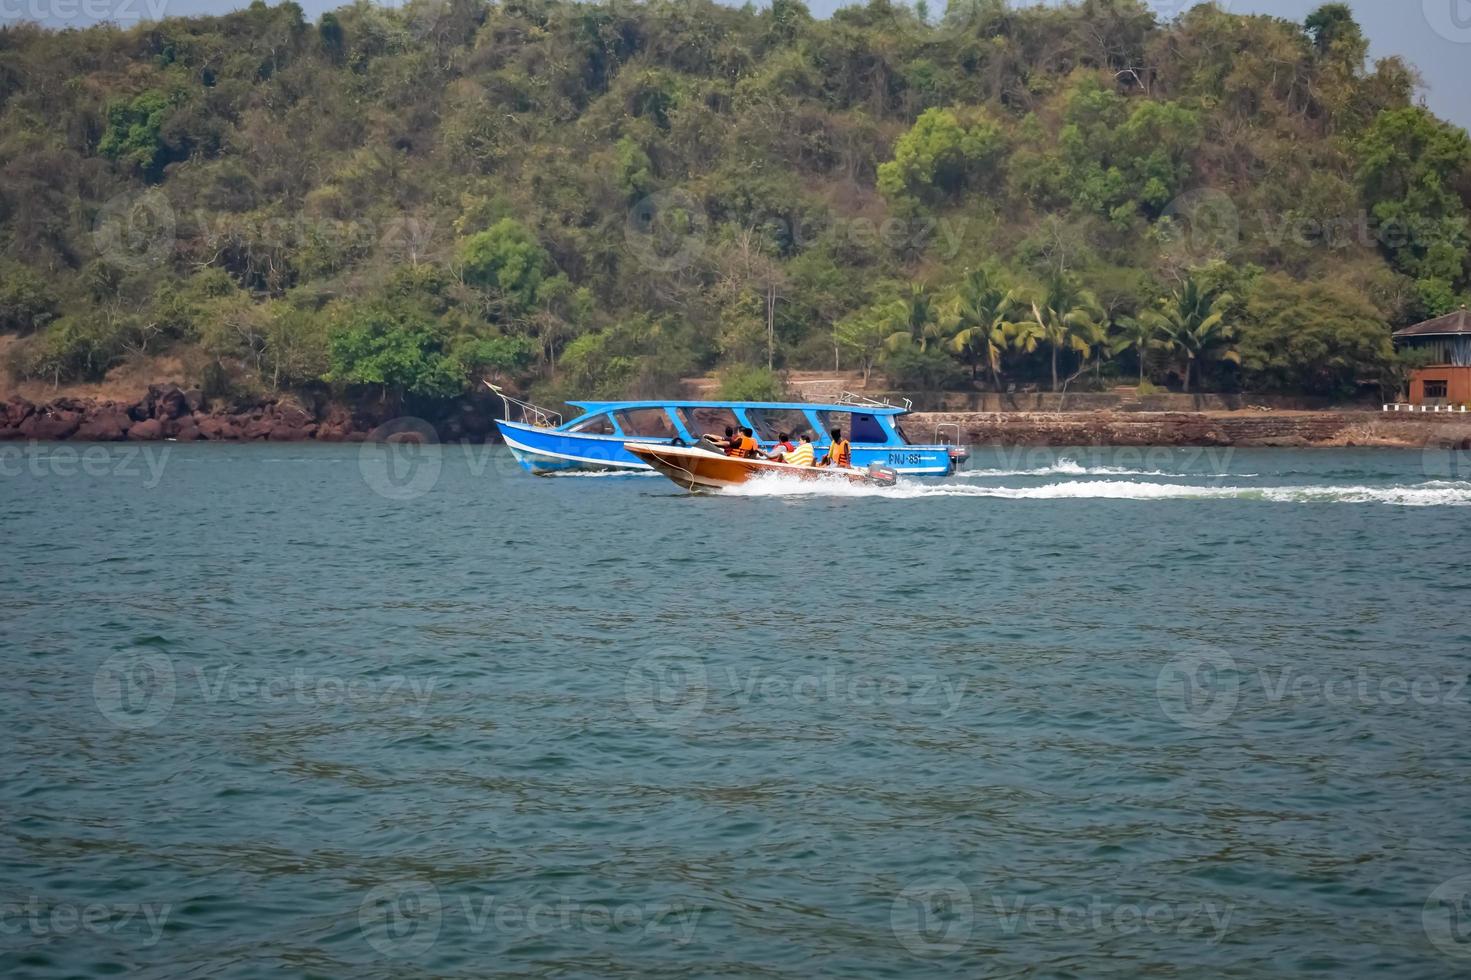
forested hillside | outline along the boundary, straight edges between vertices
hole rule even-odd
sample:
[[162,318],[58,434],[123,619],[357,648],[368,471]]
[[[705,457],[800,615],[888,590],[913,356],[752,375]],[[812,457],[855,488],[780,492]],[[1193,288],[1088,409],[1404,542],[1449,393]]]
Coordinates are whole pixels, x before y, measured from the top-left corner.
[[28,27],[0,28],[0,319],[11,377],[67,384],[166,353],[211,391],[253,393],[322,386],[420,399],[455,396],[482,377],[507,379],[543,398],[672,392],[678,377],[718,369],[730,394],[773,392],[784,369],[882,370],[900,387],[1167,385],[1174,388],[1348,394],[1364,383],[1391,386],[1407,366],[1392,353],[1390,330],[1467,301],[1471,140],[1416,103],[1414,68],[1395,59],[1366,64],[1367,44],[1345,5],[1327,4],[1303,24],[1200,6],[1164,24],[1139,0],[1087,0],[1071,7],[1013,9],[1001,0],[957,1],[944,16],[880,0],[817,21],[795,0],[739,10],[703,0],[585,3],[556,0],[448,0],[388,9],[362,2],[308,23],[294,2],[216,17],[54,33]]

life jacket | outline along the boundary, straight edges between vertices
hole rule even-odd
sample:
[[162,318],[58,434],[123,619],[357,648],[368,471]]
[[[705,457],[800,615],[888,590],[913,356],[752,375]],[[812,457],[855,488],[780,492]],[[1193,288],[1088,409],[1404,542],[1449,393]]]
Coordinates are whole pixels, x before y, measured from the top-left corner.
[[733,457],[746,458],[754,456],[755,452],[759,447],[756,441],[752,438],[741,434],[733,446],[729,449],[729,455]]
[[851,468],[851,449],[849,441],[840,439],[832,443],[828,456],[828,460],[831,465],[838,467]]
[[788,454],[795,451],[795,446],[789,441],[782,442],[779,442],[774,448],[784,454]]
[[812,466],[814,462],[814,451],[811,443],[804,443],[785,455],[784,461],[790,464],[804,466]]

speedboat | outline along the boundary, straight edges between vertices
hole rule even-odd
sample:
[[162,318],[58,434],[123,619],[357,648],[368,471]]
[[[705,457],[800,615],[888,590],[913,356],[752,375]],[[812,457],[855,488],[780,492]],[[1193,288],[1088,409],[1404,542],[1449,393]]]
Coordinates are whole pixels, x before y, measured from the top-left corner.
[[873,464],[907,475],[949,475],[966,456],[959,447],[941,442],[914,445],[900,426],[900,419],[912,411],[912,403],[896,404],[846,393],[833,403],[662,400],[570,402],[581,414],[564,423],[560,414],[515,398],[486,382],[503,400],[506,418],[496,420],[502,436],[522,468],[538,476],[590,471],[649,472],[654,466],[628,448],[631,443],[693,447],[706,434],[721,434],[726,427],[751,428],[763,452],[773,448],[781,431],[795,437],[810,432],[818,458],[830,447],[829,430],[839,427],[848,437],[854,469],[865,471]]
[[802,466],[762,459],[731,457],[703,442],[694,446],[685,446],[631,442],[626,445],[629,452],[686,490],[714,490],[741,485],[757,479],[775,478],[836,482],[873,486],[895,486],[898,473],[875,463],[866,469],[819,466]]

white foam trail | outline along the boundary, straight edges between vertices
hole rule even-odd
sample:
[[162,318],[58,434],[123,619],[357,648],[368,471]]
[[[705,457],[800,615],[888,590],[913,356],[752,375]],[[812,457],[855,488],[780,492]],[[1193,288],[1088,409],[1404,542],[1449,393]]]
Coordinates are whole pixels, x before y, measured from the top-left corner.
[[1156,470],[1135,470],[1124,467],[1102,466],[1087,467],[1071,459],[1060,459],[1055,464],[1029,469],[972,469],[960,471],[954,474],[957,479],[979,479],[1004,477],[1064,475],[1069,476],[1148,476],[1163,477],[1189,475]]
[[1471,483],[1432,482],[1410,486],[1285,486],[1281,487],[1203,486],[1108,480],[1059,482],[1036,487],[980,487],[962,484],[933,484],[905,483],[887,488],[834,482],[802,481],[778,478],[758,480],[722,491],[728,495],[754,497],[875,497],[901,500],[946,497],[975,497],[1017,500],[1115,499],[1122,500],[1165,500],[1220,499],[1253,500],[1276,503],[1325,503],[1386,504],[1404,506],[1471,506]]

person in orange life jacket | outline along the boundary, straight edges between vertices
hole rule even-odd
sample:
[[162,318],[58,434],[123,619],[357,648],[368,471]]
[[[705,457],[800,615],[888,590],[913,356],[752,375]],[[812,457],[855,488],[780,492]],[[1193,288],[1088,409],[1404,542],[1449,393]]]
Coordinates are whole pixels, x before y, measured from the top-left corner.
[[765,454],[760,449],[752,429],[748,427],[743,427],[732,448],[727,452],[730,456],[744,458],[765,458]]
[[824,458],[821,465],[847,468],[851,468],[851,447],[848,441],[842,438],[842,432],[840,428],[831,429],[832,442],[829,451]]
[[770,460],[779,462],[784,460],[786,455],[795,451],[795,447],[791,441],[790,435],[785,432],[780,432],[777,443],[767,457]]

